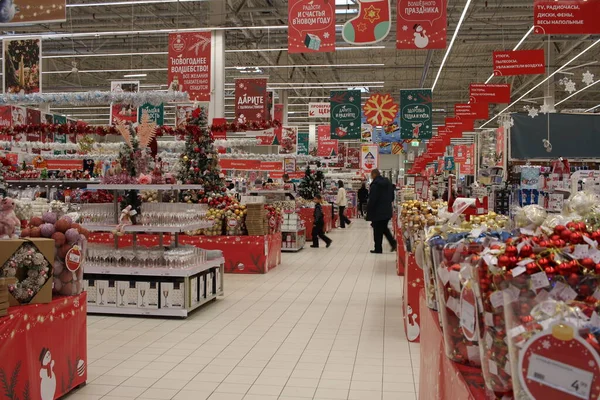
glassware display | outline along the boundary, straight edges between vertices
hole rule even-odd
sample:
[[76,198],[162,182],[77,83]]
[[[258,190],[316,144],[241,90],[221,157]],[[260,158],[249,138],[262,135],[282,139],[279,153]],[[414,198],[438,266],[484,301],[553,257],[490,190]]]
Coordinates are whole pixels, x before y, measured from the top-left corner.
[[91,243],[88,248],[88,257],[86,262],[89,267],[104,268],[114,267],[125,268],[154,268],[183,269],[194,268],[206,263],[207,259],[206,251],[192,246],[187,246],[165,250],[161,247],[152,248],[142,247],[135,247],[123,249],[115,249],[111,246]]

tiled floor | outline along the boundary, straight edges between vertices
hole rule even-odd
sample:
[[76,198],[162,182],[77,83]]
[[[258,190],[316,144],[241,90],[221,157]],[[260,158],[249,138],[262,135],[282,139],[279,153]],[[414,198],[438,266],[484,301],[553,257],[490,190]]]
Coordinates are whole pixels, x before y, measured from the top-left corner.
[[370,255],[372,243],[370,227],[363,221],[356,221],[350,228],[330,233],[334,242],[331,248],[305,249],[298,253],[283,253],[282,265],[265,275],[225,275],[226,296],[200,309],[185,320],[146,319],[91,316],[88,323],[89,357],[89,385],[68,396],[67,400],[171,399],[188,400],[415,400],[418,392],[419,346],[407,343],[404,335],[400,309],[402,281],[395,273],[395,254]]

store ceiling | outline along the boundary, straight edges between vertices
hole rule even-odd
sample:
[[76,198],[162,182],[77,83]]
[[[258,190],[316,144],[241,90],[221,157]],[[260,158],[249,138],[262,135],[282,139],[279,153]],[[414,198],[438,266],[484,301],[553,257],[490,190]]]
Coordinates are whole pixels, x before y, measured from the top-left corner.
[[[371,90],[398,94],[401,88],[431,87],[446,51],[396,51],[395,46],[395,26],[384,41],[368,48],[353,49],[338,35],[336,53],[287,55],[287,27],[287,8],[287,0],[227,0],[183,1],[68,0],[67,21],[63,23],[35,25],[3,33],[92,33],[136,30],[136,34],[87,36],[45,39],[43,43],[44,70],[43,87],[45,92],[96,90],[109,90],[111,80],[123,79],[123,75],[139,70],[149,75],[141,82],[143,90],[163,89],[166,85],[167,33],[152,33],[152,30],[217,27],[232,27],[226,33],[226,82],[231,83],[240,73],[234,67],[259,66],[272,83],[311,83],[311,89],[294,89],[290,91],[290,123],[307,126],[307,102],[327,99],[330,88],[317,88],[325,83],[349,82],[348,87],[364,86],[373,81]],[[533,0],[473,0],[434,92],[434,108],[452,113],[454,103],[468,101],[468,83],[486,81],[492,73],[492,51],[503,49],[512,49],[530,29],[533,23]],[[551,67],[559,67],[597,40],[595,36],[552,36],[550,44],[547,37],[531,34],[522,44],[521,49],[550,48],[556,55]],[[600,103],[599,87],[591,87],[561,104],[556,108],[588,109]],[[513,84],[513,98],[517,98],[545,78],[541,76],[520,76],[513,78],[492,78],[491,83],[509,82]],[[61,111],[92,123],[105,123],[109,120],[107,108]],[[448,42],[454,33],[466,0],[448,0]],[[358,5],[352,0],[336,0],[338,26],[355,16]],[[556,80],[569,76],[582,88],[581,74],[588,69],[600,79],[600,63],[570,70],[574,75],[556,75]],[[571,65],[576,66],[599,59],[600,49],[598,44]],[[227,117],[232,117],[233,103],[232,93],[226,92]],[[557,102],[568,96],[561,86],[555,84]],[[543,97],[545,84],[526,98]],[[439,110],[434,116],[439,123],[448,114]],[[348,64],[385,64],[381,66],[334,66]],[[305,65],[332,65],[332,67],[310,68]],[[527,103],[521,102],[513,109],[520,110]],[[75,65],[80,72],[68,75]],[[395,21],[395,3],[391,9]],[[271,28],[257,29],[260,25]]]

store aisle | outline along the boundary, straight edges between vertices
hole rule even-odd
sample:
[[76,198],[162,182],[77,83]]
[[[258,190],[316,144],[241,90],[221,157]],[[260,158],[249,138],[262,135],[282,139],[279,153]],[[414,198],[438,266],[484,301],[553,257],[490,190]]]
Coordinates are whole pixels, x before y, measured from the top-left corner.
[[395,273],[395,254],[373,255],[368,252],[372,248],[371,229],[365,221],[355,221],[349,229],[333,231],[330,236],[334,241],[332,248],[305,249],[298,253],[284,253],[282,264],[266,275],[225,275],[225,297],[199,310],[186,320],[169,320],[89,316],[89,384],[67,398],[71,400],[161,399],[218,400],[414,400],[417,396],[419,365],[419,346],[407,343],[403,332],[400,305],[402,281]]

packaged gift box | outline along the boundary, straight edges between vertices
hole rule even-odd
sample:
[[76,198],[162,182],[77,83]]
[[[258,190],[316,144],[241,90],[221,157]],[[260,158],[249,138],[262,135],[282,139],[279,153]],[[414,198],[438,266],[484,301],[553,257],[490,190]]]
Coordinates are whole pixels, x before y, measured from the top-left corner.
[[319,50],[321,42],[321,40],[317,35],[311,34],[307,34],[304,42],[307,48],[313,50]]

